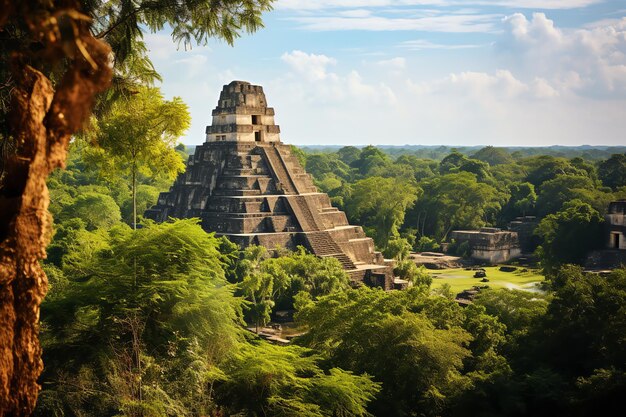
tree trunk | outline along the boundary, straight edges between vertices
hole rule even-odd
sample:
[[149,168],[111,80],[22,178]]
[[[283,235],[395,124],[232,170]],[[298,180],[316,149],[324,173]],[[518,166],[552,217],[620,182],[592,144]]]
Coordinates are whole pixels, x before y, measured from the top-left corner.
[[132,195],[133,217],[133,230],[136,230],[137,222],[137,216],[136,195],[136,171],[137,169],[135,161],[133,161],[132,170]]
[[[43,368],[38,333],[40,305],[47,290],[47,280],[39,261],[46,256],[45,250],[52,230],[51,217],[47,210],[49,201],[46,179],[53,169],[64,166],[71,135],[81,127],[91,111],[94,95],[108,87],[111,76],[109,61],[110,48],[104,43],[92,38],[87,23],[78,20],[72,23],[76,29],[74,42],[79,42],[89,58],[76,48],[75,54],[55,91],[51,82],[43,73],[28,65],[22,55],[29,51],[15,51],[12,70],[15,81],[9,118],[10,135],[17,145],[16,154],[7,157],[5,162],[6,176],[0,192],[0,416],[27,416],[34,409],[39,389],[37,380]],[[0,27],[10,19],[26,19],[35,37],[54,40],[45,43],[45,63],[65,62],[67,50],[73,44],[65,39],[53,38],[50,33],[57,29],[41,18],[40,14],[49,11],[39,9],[39,3],[26,3],[11,9],[11,2],[0,1]],[[78,8],[76,3],[67,2],[66,6]]]

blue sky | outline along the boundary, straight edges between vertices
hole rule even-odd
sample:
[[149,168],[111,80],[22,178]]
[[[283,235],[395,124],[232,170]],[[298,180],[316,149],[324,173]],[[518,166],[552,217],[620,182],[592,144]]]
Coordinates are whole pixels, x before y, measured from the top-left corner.
[[161,87],[167,97],[180,96],[191,108],[192,126],[182,141],[190,146],[202,143],[222,86],[236,78],[264,86],[269,105],[275,108],[283,142],[299,145],[324,144],[332,145],[403,144],[444,145],[626,145],[626,0],[277,0],[273,11],[264,15],[265,29],[238,39],[233,47],[217,41],[185,51],[178,49],[166,32],[145,35],[155,67],[163,76]]

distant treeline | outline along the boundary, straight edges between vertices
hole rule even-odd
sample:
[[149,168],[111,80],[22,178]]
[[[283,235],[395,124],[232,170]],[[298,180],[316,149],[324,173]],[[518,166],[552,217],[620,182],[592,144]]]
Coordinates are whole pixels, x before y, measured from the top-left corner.
[[[588,160],[595,160],[608,159],[612,154],[626,153],[626,146],[598,146],[592,145],[572,146],[568,146],[554,145],[556,146],[536,147],[523,147],[513,146],[500,148],[508,153],[515,159],[520,159],[526,157],[541,155],[545,155],[557,157],[572,158],[579,157]],[[472,156],[485,147],[484,145],[476,146],[455,146],[433,145],[410,145],[375,145],[378,149],[393,157],[405,155],[413,155],[419,158],[441,160],[446,156],[455,151],[468,156]],[[326,153],[336,152],[343,146],[335,145],[307,145],[309,146],[298,146],[307,153]],[[361,149],[366,146],[358,145],[354,147]]]

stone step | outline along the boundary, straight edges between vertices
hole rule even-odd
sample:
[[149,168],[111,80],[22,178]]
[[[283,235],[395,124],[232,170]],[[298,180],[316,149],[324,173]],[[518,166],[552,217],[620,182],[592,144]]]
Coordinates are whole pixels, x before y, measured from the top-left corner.
[[228,168],[223,170],[222,175],[225,176],[247,176],[255,174],[255,169],[249,168],[233,169],[235,168]]
[[343,254],[344,253],[340,253],[338,254],[322,255],[319,257],[326,257],[324,258],[331,257],[336,258],[341,264],[344,269],[353,269],[355,268],[354,264],[347,255]]
[[253,189],[249,190],[233,189],[216,189],[212,192],[214,196],[257,196],[261,195],[261,191],[257,189],[257,190]]

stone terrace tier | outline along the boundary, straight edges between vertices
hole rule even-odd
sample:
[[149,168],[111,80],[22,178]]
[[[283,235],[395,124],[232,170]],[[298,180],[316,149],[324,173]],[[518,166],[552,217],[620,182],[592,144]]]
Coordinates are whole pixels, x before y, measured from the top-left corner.
[[[261,114],[267,109],[264,95],[261,87],[237,81],[224,87],[218,106],[213,113],[214,125],[207,128],[207,142],[197,148],[188,160],[186,172],[180,175],[168,192],[160,194],[157,205],[146,211],[146,217],[161,223],[169,218],[200,218],[204,230],[225,236],[244,247],[252,244],[261,245],[271,250],[278,246],[294,249],[300,244],[319,257],[336,257],[347,271],[355,284],[363,283],[388,289],[393,288],[393,275],[390,267],[385,265],[382,255],[375,251],[372,239],[366,237],[361,227],[349,225],[345,213],[332,206],[328,195],[319,192],[297,159],[291,152],[291,147],[281,143],[278,137],[258,136],[259,141],[240,134],[248,121],[237,117]],[[215,125],[216,117],[222,117],[234,122],[233,135],[217,139],[211,133],[231,129],[230,124]],[[270,119],[256,120],[256,122],[270,123]],[[272,117],[270,127],[274,126]]]

